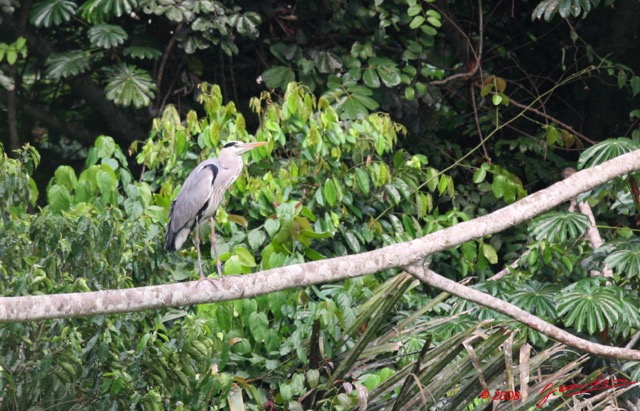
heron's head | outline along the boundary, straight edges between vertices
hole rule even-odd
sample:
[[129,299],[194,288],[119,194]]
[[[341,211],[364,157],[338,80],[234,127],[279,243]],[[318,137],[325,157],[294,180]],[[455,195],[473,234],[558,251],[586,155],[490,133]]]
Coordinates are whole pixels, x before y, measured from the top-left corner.
[[256,142],[246,143],[235,141],[230,141],[224,145],[222,151],[228,151],[236,155],[240,156],[244,153],[256,147],[262,146],[267,144],[267,142]]

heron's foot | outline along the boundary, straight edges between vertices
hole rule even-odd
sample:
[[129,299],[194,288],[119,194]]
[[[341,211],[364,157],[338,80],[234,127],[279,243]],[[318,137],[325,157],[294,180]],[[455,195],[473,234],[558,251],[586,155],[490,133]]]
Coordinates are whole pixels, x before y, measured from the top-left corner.
[[217,280],[219,279],[215,278],[211,278],[201,274],[200,278],[198,281],[198,285],[203,282],[205,282],[209,283],[214,286],[214,288],[218,289]]

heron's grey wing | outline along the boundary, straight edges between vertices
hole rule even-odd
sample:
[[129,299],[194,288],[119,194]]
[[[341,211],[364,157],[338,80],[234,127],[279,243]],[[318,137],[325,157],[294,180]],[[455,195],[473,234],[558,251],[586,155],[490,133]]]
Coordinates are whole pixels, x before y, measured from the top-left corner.
[[202,212],[206,206],[212,191],[213,185],[219,169],[216,161],[212,159],[201,163],[189,174],[182,187],[180,192],[173,202],[171,208],[165,241],[165,248],[170,251],[173,251],[180,248],[195,224],[198,214]]

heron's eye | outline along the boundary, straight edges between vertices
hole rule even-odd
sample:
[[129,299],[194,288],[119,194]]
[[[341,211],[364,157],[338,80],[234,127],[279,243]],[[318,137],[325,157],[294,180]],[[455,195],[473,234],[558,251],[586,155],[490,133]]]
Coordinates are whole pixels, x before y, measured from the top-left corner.
[[222,147],[225,148],[232,147],[238,144],[238,142],[234,141],[227,143]]

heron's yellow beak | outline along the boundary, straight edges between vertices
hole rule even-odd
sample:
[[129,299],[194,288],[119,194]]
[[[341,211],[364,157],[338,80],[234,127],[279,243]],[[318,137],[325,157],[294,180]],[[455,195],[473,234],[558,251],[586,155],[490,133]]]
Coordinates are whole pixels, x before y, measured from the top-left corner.
[[250,149],[268,144],[267,142],[252,142],[250,143],[244,143],[244,147],[247,149]]

